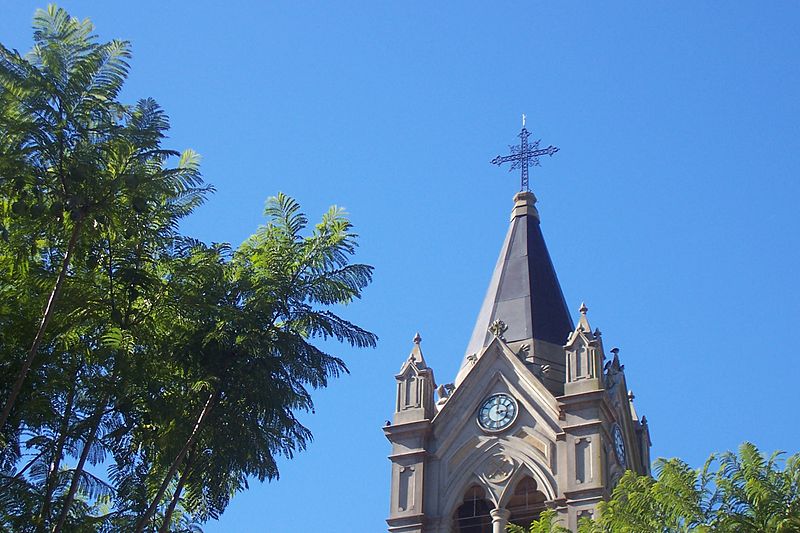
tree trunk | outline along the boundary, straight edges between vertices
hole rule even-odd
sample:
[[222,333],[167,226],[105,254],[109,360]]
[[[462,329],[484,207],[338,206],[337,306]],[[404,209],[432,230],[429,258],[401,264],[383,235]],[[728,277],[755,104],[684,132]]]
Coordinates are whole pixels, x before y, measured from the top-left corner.
[[182,472],[175,490],[169,506],[165,515],[161,528],[159,529],[159,533],[168,533],[172,516],[179,500],[184,485],[192,466],[191,454],[187,454],[187,460],[183,472]]
[[44,310],[41,322],[27,357],[17,375],[16,379],[0,416],[0,429],[4,426],[21,390],[28,372],[37,353],[48,324],[52,316],[63,286],[81,227],[83,218],[79,218],[74,224],[72,231],[57,279]]
[[17,480],[21,479],[27,470],[46,453],[47,449],[45,449],[35,456],[20,470],[14,475],[12,479]]
[[152,517],[157,509],[158,505],[166,490],[170,481],[174,476],[180,464],[190,448],[194,445],[200,430],[207,420],[218,394],[216,391],[210,394],[186,442],[172,463],[159,488],[150,505],[143,516],[138,519],[133,533],[141,533],[147,523]]
[[57,440],[53,458],[48,473],[46,480],[46,487],[40,515],[41,520],[37,527],[37,531],[45,531],[47,523],[49,523],[52,497],[56,487],[58,473],[69,428],[69,422],[72,415],[75,394],[77,386],[78,365],[76,361],[75,366],[75,371],[71,373],[73,377],[67,397],[66,401],[65,410],[59,429],[59,435]]
[[93,415],[90,425],[90,429],[79,458],[79,461],[74,471],[67,496],[63,504],[57,524],[53,528],[53,533],[59,533],[65,525],[69,512],[80,482],[80,478],[83,472],[91,447],[95,441],[98,430],[104,414],[109,395],[105,393],[97,410]]

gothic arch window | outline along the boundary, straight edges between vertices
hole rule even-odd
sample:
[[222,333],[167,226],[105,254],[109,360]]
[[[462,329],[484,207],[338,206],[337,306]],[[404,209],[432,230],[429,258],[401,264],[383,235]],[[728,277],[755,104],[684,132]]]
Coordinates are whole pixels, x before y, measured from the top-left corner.
[[453,518],[454,524],[453,533],[492,533],[492,522],[490,514],[491,507],[489,503],[485,498],[485,491],[480,487],[476,485],[471,487],[466,491],[463,502],[457,509]]
[[518,482],[510,499],[505,508],[511,513],[509,521],[514,524],[519,525],[527,529],[534,520],[538,519],[542,511],[546,509],[545,502],[547,498],[538,488],[536,481],[530,477],[525,477]]

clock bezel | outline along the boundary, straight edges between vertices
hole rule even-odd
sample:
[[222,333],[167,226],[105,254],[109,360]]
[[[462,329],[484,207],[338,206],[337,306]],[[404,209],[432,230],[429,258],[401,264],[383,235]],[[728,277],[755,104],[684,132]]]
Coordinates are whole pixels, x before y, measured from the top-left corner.
[[[519,405],[516,399],[511,394],[500,392],[491,394],[484,399],[480,404],[475,419],[478,426],[481,430],[487,433],[499,433],[504,431],[511,427],[515,422],[519,414]],[[481,411],[486,404],[494,398],[498,396],[508,398],[514,406],[514,414],[510,421],[500,428],[488,428],[483,425],[481,421]]]

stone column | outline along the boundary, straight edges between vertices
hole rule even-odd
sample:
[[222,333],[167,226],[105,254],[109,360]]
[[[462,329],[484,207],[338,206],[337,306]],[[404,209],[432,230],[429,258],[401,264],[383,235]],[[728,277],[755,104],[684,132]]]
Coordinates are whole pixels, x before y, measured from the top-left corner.
[[510,516],[510,512],[506,509],[497,508],[490,511],[490,514],[492,518],[493,533],[505,533],[506,527]]

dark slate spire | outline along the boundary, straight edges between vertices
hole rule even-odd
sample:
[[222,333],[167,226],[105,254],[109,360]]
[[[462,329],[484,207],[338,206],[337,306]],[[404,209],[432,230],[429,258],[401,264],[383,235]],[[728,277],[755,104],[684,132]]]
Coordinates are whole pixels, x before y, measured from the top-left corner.
[[493,274],[466,353],[464,365],[469,367],[470,356],[478,354],[491,342],[493,335],[488,329],[498,319],[507,326],[502,336],[506,342],[527,341],[534,345],[537,340],[561,347],[574,327],[541,231],[538,212],[535,207],[536,199],[532,192],[523,191],[516,194],[511,223]]

